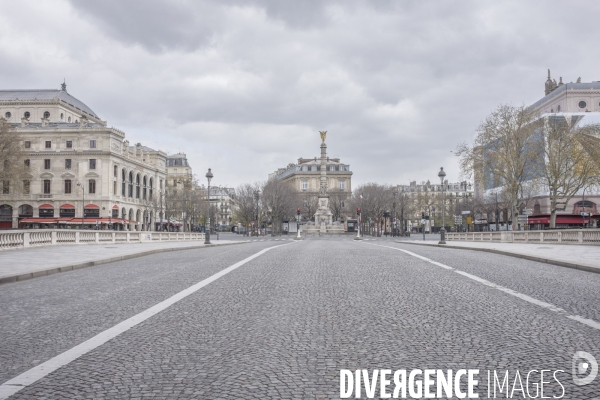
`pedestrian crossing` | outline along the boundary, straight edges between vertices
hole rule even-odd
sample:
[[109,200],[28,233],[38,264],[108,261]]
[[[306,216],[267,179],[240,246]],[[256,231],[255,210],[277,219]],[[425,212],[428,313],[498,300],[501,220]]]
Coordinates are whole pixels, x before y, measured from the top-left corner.
[[[301,238],[304,240],[320,240],[343,241],[353,241],[355,237],[353,236],[306,236]],[[267,238],[263,239],[249,239],[248,242],[285,241],[294,241],[296,238]],[[367,241],[397,241],[401,238],[389,237],[371,238],[367,238],[363,237],[362,240]]]

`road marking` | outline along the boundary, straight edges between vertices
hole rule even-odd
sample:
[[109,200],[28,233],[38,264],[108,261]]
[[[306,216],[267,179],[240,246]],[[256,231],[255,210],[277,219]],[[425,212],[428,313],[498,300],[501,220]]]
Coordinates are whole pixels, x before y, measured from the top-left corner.
[[270,250],[295,243],[295,242],[278,245],[264,249],[193,285],[185,289],[163,301],[98,334],[82,343],[11,379],[0,385],[0,400],[6,399],[19,391],[51,373],[75,360],[94,349],[143,322],[174,304],[194,293],[200,289],[258,257]]
[[406,250],[388,246],[369,243],[364,243],[366,244],[375,246],[384,247],[399,251],[428,262],[432,264],[454,272],[480,283],[496,289],[530,303],[565,316],[565,317],[596,329],[600,330],[600,323],[596,321],[582,317],[578,315],[569,315],[567,311],[555,305],[542,301],[521,293],[486,280],[477,276],[471,274],[432,260],[428,258]]

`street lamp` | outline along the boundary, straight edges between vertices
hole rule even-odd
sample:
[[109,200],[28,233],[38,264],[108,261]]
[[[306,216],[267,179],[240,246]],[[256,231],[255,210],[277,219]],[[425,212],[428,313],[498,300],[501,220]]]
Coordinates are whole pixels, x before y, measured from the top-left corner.
[[443,167],[441,167],[439,172],[438,175],[440,177],[442,188],[442,226],[440,230],[441,237],[439,243],[440,244],[446,244],[445,239],[445,204],[444,179],[446,175],[446,174],[443,169]]
[[258,238],[259,234],[259,220],[258,222],[259,214],[259,200],[260,192],[261,191],[257,190],[254,192],[254,196],[256,203],[256,217],[255,221],[256,225],[256,235]]
[[207,193],[208,206],[207,221],[206,225],[208,229],[206,230],[205,228],[205,240],[204,244],[209,245],[207,244],[211,244],[210,239],[210,188],[210,184],[211,180],[214,176],[209,167],[208,171],[205,176],[206,177],[208,182]]
[[301,240],[300,227],[301,210],[299,206],[297,209],[297,235],[295,239],[296,240]]
[[84,221],[85,207],[85,198],[84,187],[79,181],[76,185],[82,189],[82,230],[83,228]]
[[396,217],[396,195],[398,194],[398,190],[397,189],[393,191],[394,200],[393,203],[393,230],[392,237],[395,237],[396,235],[397,226]]

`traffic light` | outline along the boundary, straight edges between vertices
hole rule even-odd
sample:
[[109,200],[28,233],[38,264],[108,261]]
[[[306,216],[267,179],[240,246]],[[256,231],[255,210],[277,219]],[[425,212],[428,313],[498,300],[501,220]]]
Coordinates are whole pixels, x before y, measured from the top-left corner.
[[425,219],[425,213],[424,212],[420,213],[422,214],[422,219]]
[[361,208],[357,208],[357,216],[360,216],[361,214]]
[[300,212],[301,210],[299,206],[297,209],[297,215],[300,215]]

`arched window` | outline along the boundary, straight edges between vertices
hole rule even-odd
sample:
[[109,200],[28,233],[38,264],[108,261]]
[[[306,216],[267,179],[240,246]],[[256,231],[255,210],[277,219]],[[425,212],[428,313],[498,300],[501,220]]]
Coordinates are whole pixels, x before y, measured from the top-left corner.
[[136,196],[135,196],[138,200],[140,197],[140,176],[138,173],[136,176]]
[[95,194],[96,192],[96,180],[94,179],[90,179],[89,181],[89,185],[88,194]]
[[148,177],[144,176],[143,181],[142,196],[143,200],[146,200],[147,196],[147,178]]
[[153,192],[153,178],[150,178],[149,181],[149,200],[152,200]]
[[122,169],[122,187],[121,194],[124,198],[126,195],[126,174],[125,169]]
[[128,191],[128,197],[133,197],[133,172],[130,171],[129,174]]
[[113,175],[115,178],[118,177],[118,169],[117,165],[114,165],[113,170]]

